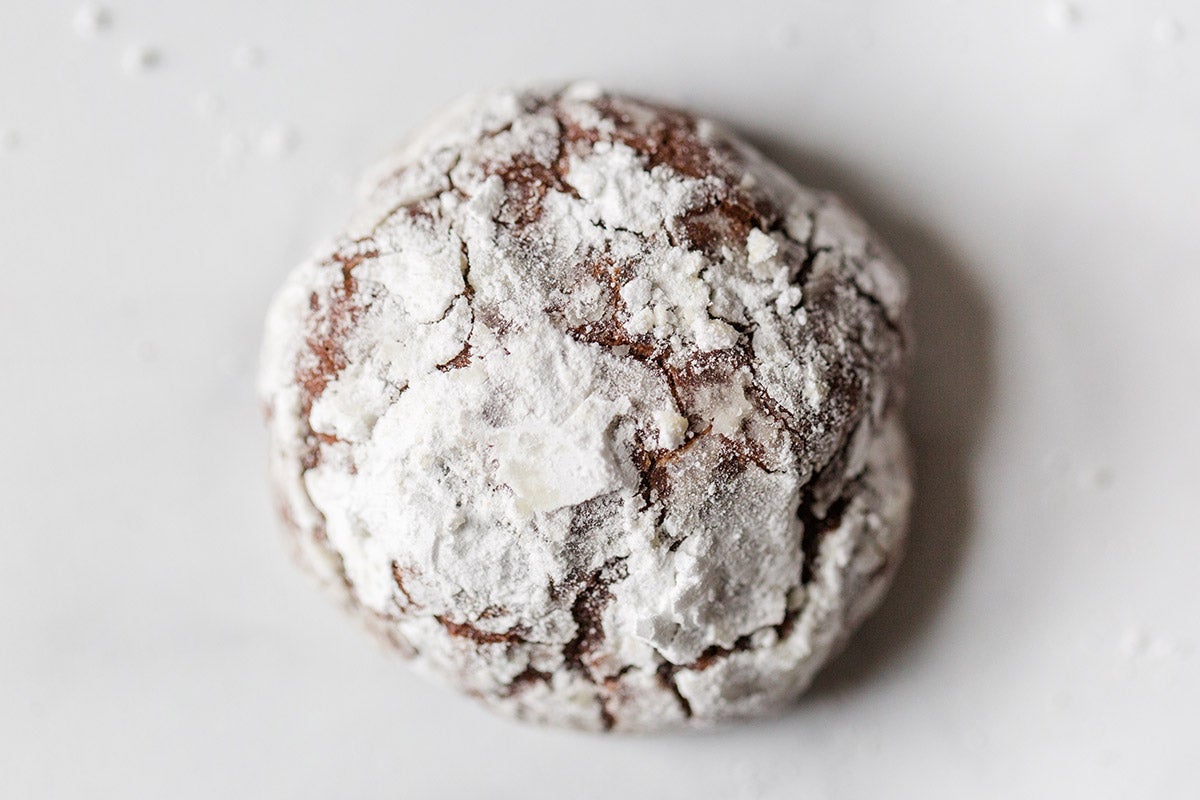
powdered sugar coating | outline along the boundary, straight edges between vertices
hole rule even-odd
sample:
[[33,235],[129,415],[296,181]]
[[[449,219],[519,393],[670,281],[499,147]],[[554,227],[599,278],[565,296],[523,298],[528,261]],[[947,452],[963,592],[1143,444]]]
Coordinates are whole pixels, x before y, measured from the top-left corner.
[[467,99],[422,130],[374,173],[368,198],[348,231],[292,274],[269,310],[260,387],[270,424],[273,481],[302,559],[416,664],[498,709],[523,718],[593,729],[646,730],[758,714],[798,695],[886,588],[902,544],[910,492],[909,464],[899,420],[907,330],[905,277],[860,221],[832,196],[807,190],[717,124],[577,83],[557,91],[497,92]]

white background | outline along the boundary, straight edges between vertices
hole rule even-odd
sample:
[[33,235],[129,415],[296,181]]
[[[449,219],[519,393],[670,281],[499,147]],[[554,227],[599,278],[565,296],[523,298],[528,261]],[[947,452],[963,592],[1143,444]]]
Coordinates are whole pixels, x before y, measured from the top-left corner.
[[[528,3],[111,0],[112,26],[89,39],[75,33],[72,2],[5,0],[0,8],[0,797],[155,798],[837,798],[1200,797],[1200,421],[1200,6],[1180,0],[1079,0],[1074,12],[1031,0]],[[610,738],[520,727],[418,678],[344,617],[290,564],[272,519],[252,377],[264,304],[287,270],[349,214],[356,174],[438,106],[478,86],[578,75],[695,108],[732,123],[807,181],[844,191],[912,267],[921,347],[912,402],[920,481],[912,550],[884,607],[799,705],[770,720],[688,737]],[[133,62],[141,45],[159,56],[142,71]]]

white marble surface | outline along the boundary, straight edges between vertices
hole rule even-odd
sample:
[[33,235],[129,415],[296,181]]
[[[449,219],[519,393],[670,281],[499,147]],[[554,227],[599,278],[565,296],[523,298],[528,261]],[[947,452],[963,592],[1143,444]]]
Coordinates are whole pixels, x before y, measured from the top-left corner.
[[[835,798],[1187,797],[1200,792],[1200,506],[1200,154],[1200,7],[1182,0],[790,2],[550,4],[112,0],[107,21],[58,0],[18,0],[0,5],[0,406],[4,437],[0,492],[0,796],[16,798],[648,797]],[[264,303],[287,269],[349,212],[356,173],[440,104],[478,85],[581,75],[695,107],[733,123],[809,181],[843,190],[913,266],[921,346],[913,408],[921,481],[912,551],[886,604],[805,701],[774,719],[699,736],[609,739],[515,726],[415,677],[339,614],[290,564],[274,527],[262,472],[264,443],[250,384]]]

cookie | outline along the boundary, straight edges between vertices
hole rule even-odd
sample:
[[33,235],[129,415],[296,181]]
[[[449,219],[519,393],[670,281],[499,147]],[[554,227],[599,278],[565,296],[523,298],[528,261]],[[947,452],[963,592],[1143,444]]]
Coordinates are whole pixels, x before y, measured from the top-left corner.
[[910,494],[910,465],[900,419],[909,331],[905,273],[859,219],[833,195],[806,189],[740,139],[708,119],[579,83],[563,88],[492,92],[466,99],[422,129],[372,174],[362,207],[346,230],[291,274],[269,310],[259,383],[270,435],[270,468],[283,518],[301,561],[415,665],[503,713],[527,720],[596,730],[647,731],[757,715],[794,699],[882,596],[902,551]]

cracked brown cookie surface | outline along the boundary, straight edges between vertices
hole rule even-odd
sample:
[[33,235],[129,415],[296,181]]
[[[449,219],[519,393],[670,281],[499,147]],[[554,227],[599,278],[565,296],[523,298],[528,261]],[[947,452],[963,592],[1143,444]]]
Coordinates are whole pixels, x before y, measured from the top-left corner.
[[416,664],[505,713],[528,719],[595,729],[646,730],[758,714],[798,695],[886,588],[902,545],[909,499],[909,467],[899,418],[908,330],[904,273],[862,223],[832,196],[805,189],[719,125],[577,83],[560,90],[493,93],[467,99],[422,130],[375,174],[371,194],[347,231],[291,275],[269,311],[260,385],[271,437],[271,470],[287,525],[303,561]]

